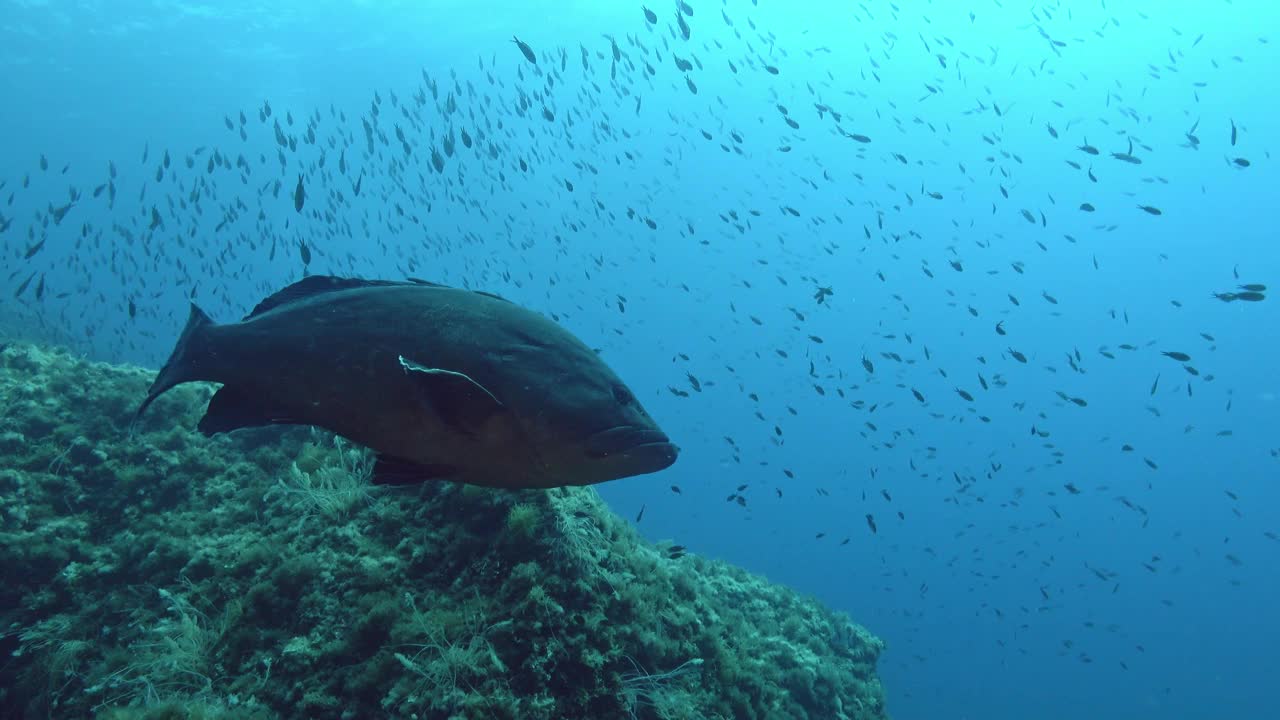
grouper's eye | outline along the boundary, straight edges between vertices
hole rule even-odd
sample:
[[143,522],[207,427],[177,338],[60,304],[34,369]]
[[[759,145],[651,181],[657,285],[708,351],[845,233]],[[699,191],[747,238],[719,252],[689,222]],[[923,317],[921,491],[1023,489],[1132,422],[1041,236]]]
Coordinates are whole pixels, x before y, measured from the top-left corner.
[[627,405],[631,404],[634,398],[630,391],[625,387],[621,385],[613,385],[613,395],[616,401],[621,405]]

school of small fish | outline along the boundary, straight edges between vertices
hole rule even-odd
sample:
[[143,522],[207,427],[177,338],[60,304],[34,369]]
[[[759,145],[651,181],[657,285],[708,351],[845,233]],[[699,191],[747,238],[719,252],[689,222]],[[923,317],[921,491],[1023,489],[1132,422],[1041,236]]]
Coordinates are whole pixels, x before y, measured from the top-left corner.
[[[1163,186],[1213,182],[1178,175],[1184,156],[1213,153],[1222,173],[1256,173],[1271,157],[1251,139],[1247,122],[1199,99],[1212,70],[1243,59],[1204,57],[1195,31],[1172,29],[1167,57],[1150,59],[1148,83],[1176,87],[1192,112],[1174,137],[1149,118],[1144,88],[1110,83],[1067,98],[1090,79],[1064,76],[1091,38],[1124,32],[1120,20],[1087,31],[1072,24],[1066,3],[1037,4],[1022,28],[1044,51],[1038,63],[1006,60],[999,47],[960,44],[938,23],[930,35],[898,36],[906,10],[885,1],[849,6],[863,36],[848,48],[786,46],[751,18],[756,0],[726,1],[712,12],[679,0],[671,10],[638,7],[632,24],[610,35],[545,45],[527,37],[495,37],[473,69],[425,70],[414,89],[376,91],[359,114],[331,107],[300,114],[264,103],[221,117],[224,138],[190,150],[145,148],[136,160],[110,162],[94,183],[41,194],[71,167],[40,154],[30,169],[0,180],[0,242],[7,257],[7,295],[102,358],[151,356],[177,333],[189,298],[225,314],[297,275],[419,276],[519,297],[601,343],[659,337],[671,365],[653,413],[704,415],[702,451],[743,474],[694,481],[671,470],[659,487],[690,502],[692,484],[714,483],[716,500],[743,514],[804,492],[847,510],[841,527],[818,527],[807,542],[910,542],[911,517],[893,501],[899,486],[923,482],[954,508],[1006,507],[1010,534],[1049,525],[1073,529],[1072,497],[1107,494],[1125,523],[1146,529],[1153,514],[1144,498],[1161,468],[1160,450],[1098,414],[1100,400],[1175,417],[1192,434],[1197,397],[1230,411],[1235,389],[1213,372],[1218,341],[1209,327],[1152,336],[1120,291],[1096,292],[1058,280],[1060,265],[1103,279],[1115,245],[1165,230],[1191,209],[1162,205]],[[976,608],[1021,627],[1084,591],[1064,583],[1036,581],[1036,570],[986,564],[980,555],[996,532],[961,524],[952,547],[912,548],[984,585],[1011,574],[1031,588],[1025,608]],[[1194,303],[1215,310],[1257,311],[1269,285],[1233,259],[1169,301],[1171,313]],[[1046,488],[1035,475],[1071,462],[1057,438],[1091,422],[1124,481],[1080,478]],[[1157,555],[1117,553],[1077,571],[1081,581],[1117,593],[1130,575],[1177,573]],[[812,477],[787,442],[817,425],[847,457],[842,477]],[[1105,362],[1143,373],[1116,397],[1098,398],[1078,388]],[[1044,85],[1047,101],[1002,95],[970,77],[1005,76]],[[957,457],[937,439],[960,433],[988,440],[982,463]],[[753,437],[717,432],[713,417],[736,408],[759,421]],[[901,88],[905,62],[927,63],[930,72]],[[556,270],[537,275],[525,257],[555,257]],[[1053,566],[1053,553],[1028,550],[1026,565]],[[1059,191],[1026,180],[1031,170],[1062,181]],[[1135,642],[1113,664],[1124,669],[1145,651]],[[1076,320],[1053,347],[1041,331]],[[817,64],[835,53],[845,59],[843,76]],[[1064,639],[1064,652],[1092,664],[1091,652]],[[108,273],[124,291],[108,295],[96,281]],[[708,162],[736,170],[736,178],[700,171]],[[1227,487],[1224,502],[1238,516],[1244,500]],[[1229,549],[1218,554],[1231,569],[1245,562]],[[911,590],[927,596],[930,580],[920,577]],[[1104,106],[1091,118],[1079,97]]]

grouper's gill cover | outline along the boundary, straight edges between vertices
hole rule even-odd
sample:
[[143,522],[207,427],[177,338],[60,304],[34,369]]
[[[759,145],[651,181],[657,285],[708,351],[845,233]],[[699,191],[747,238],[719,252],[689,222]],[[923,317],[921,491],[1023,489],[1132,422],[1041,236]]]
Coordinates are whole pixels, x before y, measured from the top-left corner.
[[311,276],[266,298],[240,323],[217,325],[195,306],[171,356],[139,408],[139,416],[156,397],[177,384],[196,380],[222,383],[198,428],[208,434],[268,424],[311,424],[331,430],[378,452],[375,482],[404,483],[440,478],[488,486],[517,488],[588,484],[661,470],[675,462],[678,451],[617,375],[585,344],[548,318],[492,295],[418,281],[402,282]]

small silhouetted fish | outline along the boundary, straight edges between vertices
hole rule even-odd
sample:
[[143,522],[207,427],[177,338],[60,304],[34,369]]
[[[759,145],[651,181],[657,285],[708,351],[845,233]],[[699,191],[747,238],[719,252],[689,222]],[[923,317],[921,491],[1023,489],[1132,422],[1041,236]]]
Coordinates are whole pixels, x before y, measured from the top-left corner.
[[302,212],[304,206],[306,194],[305,193],[303,176],[299,174],[297,183],[294,194],[294,203],[295,209],[298,213]]
[[309,424],[324,428],[375,450],[374,483],[407,484],[438,478],[491,487],[536,488],[589,484],[662,470],[676,461],[678,451],[629,390],[592,349],[552,320],[493,295],[416,281],[398,282],[311,276],[266,298],[241,322],[217,326],[195,305],[173,352],[138,409],[135,422],[158,396],[178,384],[195,381],[221,382],[197,428],[205,435],[272,424]]
[[877,534],[878,530],[876,522],[872,514],[866,514],[865,518],[868,525],[873,534]]
[[691,28],[685,20],[682,14],[678,12],[676,15],[677,26],[682,37],[686,41],[690,39],[691,35]]
[[1165,351],[1161,354],[1180,362],[1187,362],[1191,360],[1191,357],[1185,353],[1177,351]]
[[1094,212],[1095,208],[1092,204],[1085,202],[1080,205],[1080,210],[1087,212]]
[[1244,284],[1239,286],[1239,290],[1254,292],[1266,292],[1267,286],[1263,284],[1252,283],[1250,284]]
[[1156,216],[1162,215],[1162,211],[1160,209],[1153,206],[1145,205],[1138,205],[1137,208],[1142,210],[1147,213],[1151,215]]
[[657,17],[656,13],[646,7],[642,6],[642,10],[647,21],[651,24],[656,24],[658,18]]
[[526,60],[532,64],[537,64],[536,55],[530,46],[513,35],[512,42],[517,45]]
[[34,271],[23,281],[16,290],[13,297],[17,298],[24,292],[36,276],[36,272]]

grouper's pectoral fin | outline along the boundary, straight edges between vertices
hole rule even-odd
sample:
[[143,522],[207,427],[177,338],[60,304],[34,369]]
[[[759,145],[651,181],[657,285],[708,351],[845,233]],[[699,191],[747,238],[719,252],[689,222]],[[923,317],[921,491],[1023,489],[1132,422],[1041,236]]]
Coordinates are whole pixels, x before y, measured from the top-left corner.
[[502,403],[489,391],[470,377],[462,373],[443,369],[425,367],[400,355],[399,361],[406,374],[410,376],[423,401],[435,415],[449,427],[466,435],[474,435],[492,415],[505,410]]
[[244,390],[232,385],[224,385],[212,396],[205,414],[198,424],[198,430],[205,435],[227,432],[238,429],[276,424],[290,424],[298,422],[285,414],[264,405],[260,396],[256,393]]
[[412,485],[432,480],[448,479],[457,475],[457,469],[451,465],[435,464],[424,465],[379,453],[376,457],[372,473],[372,482],[377,485],[393,485],[397,486]]

